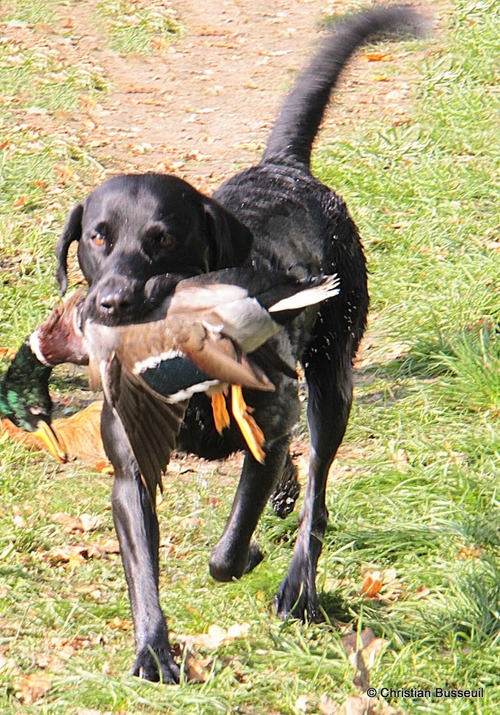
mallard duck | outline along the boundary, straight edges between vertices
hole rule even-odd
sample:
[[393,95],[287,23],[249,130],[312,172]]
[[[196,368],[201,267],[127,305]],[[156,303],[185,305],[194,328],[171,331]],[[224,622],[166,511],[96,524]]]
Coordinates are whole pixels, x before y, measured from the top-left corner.
[[334,296],[339,292],[336,276],[323,276],[304,284],[272,271],[256,271],[250,268],[236,268],[206,274],[181,281],[170,296],[144,321],[127,325],[109,326],[85,318],[86,308],[82,308],[82,327],[89,353],[91,385],[96,387],[100,379],[107,400],[123,424],[152,501],[172,450],[190,397],[197,392],[204,392],[211,396],[216,428],[220,431],[230,424],[225,398],[226,391],[231,390],[231,411],[254,457],[259,461],[264,461],[264,436],[243,399],[242,388],[273,391],[274,387],[264,371],[266,365],[271,365],[296,377],[295,366],[289,365],[264,344],[305,308]]
[[52,404],[48,388],[52,367],[65,362],[85,364],[90,360],[91,385],[95,389],[101,377],[107,400],[122,420],[151,497],[167,463],[189,399],[195,392],[206,392],[211,396],[215,426],[220,433],[231,422],[225,396],[231,391],[231,411],[254,457],[261,462],[264,458],[264,437],[243,398],[241,387],[271,391],[275,389],[262,368],[270,365],[294,377],[296,368],[288,364],[263,344],[306,307],[338,294],[337,279],[332,275],[306,283],[300,283],[281,274],[239,268],[225,270],[181,281],[172,295],[142,322],[124,326],[105,326],[85,318],[85,297],[82,290],[54,308],[48,319],[32,333],[20,348],[0,385],[0,412],[17,426],[40,437],[58,461],[66,461],[64,442],[51,425]]
[[56,459],[61,462],[66,461],[65,451],[56,431],[51,426],[52,403],[48,388],[49,379],[54,365],[69,361],[78,364],[85,364],[88,360],[81,333],[76,328],[75,318],[76,314],[75,307],[82,304],[83,293],[79,292],[74,294],[54,309],[49,318],[26,339],[16,354],[0,384],[0,417],[8,419],[21,429],[32,433],[41,439]]

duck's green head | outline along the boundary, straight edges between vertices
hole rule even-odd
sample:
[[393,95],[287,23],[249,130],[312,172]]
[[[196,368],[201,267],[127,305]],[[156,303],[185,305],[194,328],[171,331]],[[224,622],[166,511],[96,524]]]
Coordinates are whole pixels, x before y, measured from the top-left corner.
[[32,350],[27,339],[17,353],[0,384],[0,416],[8,419],[21,429],[27,431],[35,433],[43,440],[52,454],[60,461],[64,461],[65,456],[56,434],[50,425],[52,409],[52,403],[49,392],[48,385],[52,368],[40,362]]

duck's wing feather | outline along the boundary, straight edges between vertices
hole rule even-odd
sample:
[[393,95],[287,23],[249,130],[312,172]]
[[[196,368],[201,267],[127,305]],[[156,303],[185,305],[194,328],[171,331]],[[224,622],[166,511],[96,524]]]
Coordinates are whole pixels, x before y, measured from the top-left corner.
[[171,404],[162,400],[150,390],[145,390],[141,380],[134,375],[122,369],[118,360],[114,358],[103,368],[103,388],[112,408],[117,414],[124,427],[153,507],[155,506],[157,487],[162,488],[162,475],[168,464],[187,407],[187,401]]
[[187,345],[185,351],[186,356],[199,368],[209,376],[223,383],[233,384],[253,389],[269,391],[274,391],[274,387],[262,369],[255,364],[231,339],[222,336],[212,339],[208,336],[199,352],[191,351]]
[[204,391],[210,387],[210,381],[240,385],[247,388],[273,391],[274,387],[265,374],[240,348],[239,342],[224,334],[225,327],[217,323],[217,317],[210,313],[206,320],[194,320],[187,315],[168,318],[164,321],[143,326],[138,325],[117,329],[123,333],[117,353],[125,371],[133,373],[145,382],[147,386],[170,401],[177,401],[175,394],[186,390],[195,392]]

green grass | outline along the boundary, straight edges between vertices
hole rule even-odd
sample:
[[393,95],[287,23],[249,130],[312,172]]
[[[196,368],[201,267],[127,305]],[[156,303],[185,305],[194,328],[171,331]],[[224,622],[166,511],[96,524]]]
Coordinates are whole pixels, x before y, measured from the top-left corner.
[[149,2],[142,0],[105,0],[98,4],[98,17],[113,49],[126,54],[138,54],[143,55],[153,53],[166,46],[180,34],[180,26],[175,17],[174,9],[166,2]]
[[[371,629],[388,644],[370,669],[374,688],[485,687],[482,700],[393,699],[402,713],[497,713],[500,707],[499,428],[499,256],[497,238],[497,105],[494,92],[499,23],[497,4],[456,2],[444,15],[448,32],[430,41],[426,59],[415,68],[415,104],[410,124],[394,127],[370,114],[339,130],[335,144],[318,148],[315,171],[344,195],[364,237],[371,273],[372,316],[363,358],[357,371],[356,400],[345,444],[332,473],[327,497],[330,519],[317,579],[326,623],[306,626],[279,622],[272,614],[272,599],[289,562],[298,515],[279,522],[267,511],[257,533],[268,558],[253,574],[232,585],[214,584],[205,567],[228,512],[235,484],[213,466],[168,477],[162,506],[161,594],[176,645],[188,634],[194,637],[193,656],[205,666],[206,683],[162,688],[126,676],[134,657],[125,586],[118,555],[89,550],[114,537],[109,502],[110,478],[73,464],[60,467],[44,455],[34,455],[0,435],[0,708],[2,712],[51,713],[300,713],[306,695],[309,713],[323,713],[327,696],[339,704],[358,692],[342,641],[343,628]],[[0,45],[1,145],[0,179],[1,347],[16,346],[40,319],[55,296],[53,248],[68,209],[102,174],[91,153],[61,130],[65,112],[79,112],[79,95],[102,92],[107,78],[57,59],[57,71],[48,85],[43,79],[55,70],[46,59],[37,59],[36,48],[9,42]],[[35,46],[56,1],[43,4],[44,15],[22,15],[35,5],[21,0],[1,13],[27,23]],[[195,639],[215,624],[225,629],[243,623],[251,626],[248,635],[210,649]],[[95,531],[68,533],[53,514],[93,514],[101,519]],[[391,574],[378,599],[367,599],[360,590],[367,569]],[[47,133],[22,119],[29,107],[45,110],[53,123]],[[24,676],[48,678],[50,688],[31,703]],[[54,550],[72,548],[72,561],[61,561]],[[61,392],[72,379],[63,372],[54,385]],[[425,48],[427,44],[409,43],[408,50]],[[88,548],[80,558],[76,549],[83,544]]]

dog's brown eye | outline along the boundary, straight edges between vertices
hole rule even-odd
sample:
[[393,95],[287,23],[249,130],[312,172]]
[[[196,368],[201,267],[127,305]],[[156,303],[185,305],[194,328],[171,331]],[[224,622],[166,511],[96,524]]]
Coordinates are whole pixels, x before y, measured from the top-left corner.
[[103,246],[105,241],[105,239],[104,235],[96,231],[93,231],[91,235],[92,242],[97,246]]
[[151,228],[148,232],[147,236],[149,240],[153,242],[154,244],[163,248],[168,248],[172,246],[174,242],[174,240],[172,236],[161,229]]
[[168,234],[164,234],[159,237],[159,243],[161,246],[166,248],[172,246],[173,242],[173,238],[169,235]]

